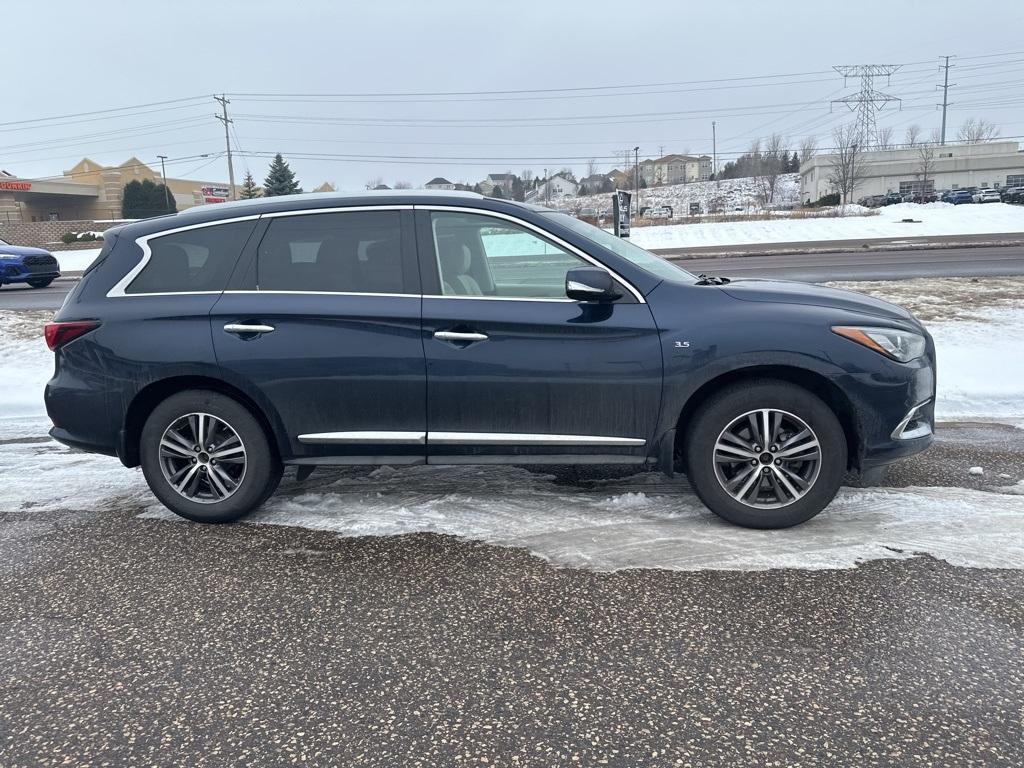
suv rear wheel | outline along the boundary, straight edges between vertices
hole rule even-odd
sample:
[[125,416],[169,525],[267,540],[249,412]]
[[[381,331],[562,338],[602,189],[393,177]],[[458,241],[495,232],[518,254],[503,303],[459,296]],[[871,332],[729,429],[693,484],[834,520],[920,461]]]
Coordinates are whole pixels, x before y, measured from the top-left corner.
[[836,415],[819,397],[800,387],[783,381],[761,380],[729,386],[706,401],[688,430],[686,448],[688,476],[698,496],[715,514],[732,523],[751,528],[772,529],[792,526],[810,520],[832,501],[841,484],[847,464],[847,441]]
[[143,427],[140,444],[141,462],[144,474],[151,490],[164,505],[180,516],[199,522],[219,523],[237,520],[260,505],[276,490],[282,475],[282,468],[260,424],[247,409],[231,398],[218,393],[201,390],[188,390],[168,397],[153,410]]

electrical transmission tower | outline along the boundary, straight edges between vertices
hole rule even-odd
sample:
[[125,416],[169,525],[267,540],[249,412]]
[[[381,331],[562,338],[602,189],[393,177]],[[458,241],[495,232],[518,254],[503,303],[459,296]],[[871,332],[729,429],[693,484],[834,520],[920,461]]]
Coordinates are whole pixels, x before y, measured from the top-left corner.
[[832,104],[839,103],[847,105],[851,111],[856,112],[856,131],[861,147],[869,147],[877,144],[876,114],[889,102],[901,102],[898,98],[874,89],[874,78],[884,76],[888,79],[903,65],[852,65],[832,67],[847,80],[852,77],[860,77],[860,93],[833,100]]

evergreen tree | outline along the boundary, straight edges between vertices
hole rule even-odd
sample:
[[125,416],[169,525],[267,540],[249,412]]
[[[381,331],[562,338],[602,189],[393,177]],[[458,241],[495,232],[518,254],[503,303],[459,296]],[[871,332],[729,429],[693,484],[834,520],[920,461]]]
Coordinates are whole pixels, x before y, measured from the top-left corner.
[[247,172],[242,185],[241,196],[244,199],[253,199],[261,196],[262,190],[255,182],[251,173],[252,172]]
[[265,197],[297,194],[303,192],[291,169],[280,153],[277,153],[272,161],[264,183],[263,193]]
[[505,195],[503,194],[502,189],[500,185],[495,185],[490,196],[496,199],[505,199]]
[[517,175],[513,180],[511,187],[512,200],[523,202],[525,198],[525,193],[522,181]]
[[481,194],[482,190],[479,183],[475,183],[472,189],[473,193]]
[[122,214],[124,218],[136,219],[171,214],[177,211],[174,196],[163,184],[157,184],[148,178],[141,181],[135,180],[128,183],[124,188],[122,195]]

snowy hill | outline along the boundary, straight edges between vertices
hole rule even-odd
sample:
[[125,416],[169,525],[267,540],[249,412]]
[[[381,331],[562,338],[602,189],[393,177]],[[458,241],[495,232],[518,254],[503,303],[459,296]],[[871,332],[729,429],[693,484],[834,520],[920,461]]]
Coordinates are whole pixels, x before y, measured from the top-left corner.
[[[732,211],[738,208],[745,211],[759,209],[757,181],[753,178],[747,177],[735,179],[660,186],[640,190],[641,205],[645,207],[671,206],[675,218],[688,215],[690,202],[700,203],[702,214],[716,208],[722,211]],[[548,202],[537,200],[542,204],[559,210],[572,211],[583,209],[595,209],[600,212],[611,208],[611,193],[602,193],[597,195],[557,198]],[[799,203],[799,174],[783,174],[778,179],[776,193],[772,206],[787,206]]]

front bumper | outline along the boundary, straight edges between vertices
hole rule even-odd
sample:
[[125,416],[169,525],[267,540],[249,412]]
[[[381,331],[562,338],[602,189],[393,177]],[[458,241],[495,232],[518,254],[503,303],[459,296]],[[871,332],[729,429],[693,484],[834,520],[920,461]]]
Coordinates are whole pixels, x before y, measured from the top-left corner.
[[37,267],[16,263],[8,263],[0,262],[0,285],[9,284],[26,283],[30,281],[60,278],[61,273],[56,266],[45,266]]

